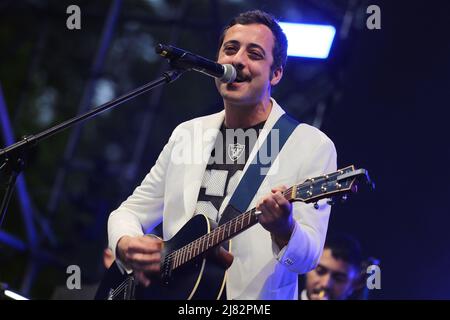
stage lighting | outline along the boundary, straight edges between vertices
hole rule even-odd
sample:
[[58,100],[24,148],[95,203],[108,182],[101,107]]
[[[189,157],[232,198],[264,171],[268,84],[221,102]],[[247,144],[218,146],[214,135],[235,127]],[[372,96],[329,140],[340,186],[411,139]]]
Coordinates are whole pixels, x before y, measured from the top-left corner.
[[0,283],[0,300],[29,300],[29,299],[19,294],[8,289],[8,285],[5,283]]
[[303,24],[297,23],[279,22],[280,25],[287,37],[288,41],[288,56],[305,57],[312,58],[325,59],[328,57],[335,34],[336,30],[333,26],[329,25]]

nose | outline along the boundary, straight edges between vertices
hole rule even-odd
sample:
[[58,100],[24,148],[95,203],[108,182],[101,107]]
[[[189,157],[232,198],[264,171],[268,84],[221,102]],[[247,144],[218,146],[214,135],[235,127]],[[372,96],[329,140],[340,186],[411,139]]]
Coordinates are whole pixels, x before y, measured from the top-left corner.
[[244,69],[246,65],[246,61],[247,57],[243,48],[242,48],[234,55],[233,55],[231,63],[237,70],[242,70]]

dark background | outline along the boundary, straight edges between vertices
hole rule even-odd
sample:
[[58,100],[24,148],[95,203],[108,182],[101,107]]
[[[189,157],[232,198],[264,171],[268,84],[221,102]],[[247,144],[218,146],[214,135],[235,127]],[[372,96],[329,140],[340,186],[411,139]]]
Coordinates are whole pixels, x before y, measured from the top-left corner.
[[[376,185],[375,191],[362,190],[345,204],[333,207],[329,232],[348,232],[360,240],[366,254],[381,259],[381,287],[371,296],[378,299],[450,299],[450,255],[446,247],[449,242],[449,149],[446,111],[450,86],[450,6],[448,1],[214,1],[117,1],[118,15],[110,30],[110,43],[104,45],[104,56],[98,54],[106,17],[113,1],[4,1],[0,2],[0,83],[16,140],[24,134],[36,133],[77,114],[79,109],[96,106],[156,78],[166,67],[166,62],[154,54],[153,47],[159,42],[172,44],[213,59],[222,25],[239,12],[255,8],[269,11],[282,21],[333,24],[338,32],[327,60],[289,57],[283,80],[272,94],[287,112],[304,122],[316,125],[336,143],[339,167],[351,164],[368,169]],[[68,141],[75,131],[69,130],[45,141],[31,151],[25,174],[36,237],[29,239],[16,192],[0,231],[25,245],[21,251],[0,241],[0,281],[33,298],[46,299],[52,296],[54,286],[65,286],[67,265],[74,264],[81,266],[84,283],[96,282],[101,274],[101,252],[106,243],[106,222],[108,214],[122,202],[149,170],[175,126],[183,121],[220,110],[222,103],[211,78],[191,72],[169,86],[137,98],[78,127],[80,134],[71,153],[67,152]],[[75,3],[81,7],[82,29],[70,31],[66,27],[66,7]],[[366,29],[366,7],[376,3],[381,9],[381,30]],[[352,17],[346,37],[343,16]],[[63,182],[55,188],[57,173],[65,172]]]

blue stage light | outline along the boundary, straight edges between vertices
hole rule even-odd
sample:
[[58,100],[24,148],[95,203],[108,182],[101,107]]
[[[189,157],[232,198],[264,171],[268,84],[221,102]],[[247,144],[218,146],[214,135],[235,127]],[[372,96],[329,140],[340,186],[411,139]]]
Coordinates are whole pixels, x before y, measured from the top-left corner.
[[325,59],[328,57],[335,34],[336,30],[333,26],[329,25],[304,24],[298,23],[279,22],[280,25],[287,37],[288,41],[288,56],[292,56],[314,58]]

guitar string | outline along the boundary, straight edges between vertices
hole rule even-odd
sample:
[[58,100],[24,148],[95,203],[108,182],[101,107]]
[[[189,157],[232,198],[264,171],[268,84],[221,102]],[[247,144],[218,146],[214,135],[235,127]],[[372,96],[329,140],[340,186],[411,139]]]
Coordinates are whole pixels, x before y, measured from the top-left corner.
[[[241,216],[247,215],[253,213],[256,209],[257,208],[252,208],[252,209],[235,218],[231,220],[226,224],[222,225],[215,229],[214,230],[220,229],[218,228],[224,229],[224,226],[228,225],[231,227],[235,226],[238,222]],[[211,237],[211,235],[215,232],[220,232],[218,231],[214,231],[212,232],[202,236],[199,238],[193,241],[194,242],[200,241],[201,242],[207,240],[206,238]],[[179,251],[186,250],[188,246],[188,245],[185,246],[173,252],[166,257],[169,257],[173,255],[177,252]],[[284,195],[290,195],[293,187],[288,188],[283,194]]]
[[119,296],[120,293],[121,295],[122,287],[117,291],[115,290],[108,298],[108,299],[113,300],[118,296]]
[[113,293],[110,296],[112,299],[119,295],[124,288],[126,287],[128,280],[128,279],[124,281],[114,290],[113,289]]
[[[173,270],[183,264],[204,252],[202,243],[206,243],[206,249],[209,249],[209,244],[212,239],[211,245],[215,243],[214,238],[220,239],[220,232],[227,230],[222,226],[227,226],[223,224],[220,228],[216,228],[213,232],[207,234],[195,240],[191,243],[173,252],[167,256],[169,260],[175,256],[178,256],[178,260],[171,270]],[[252,212],[243,213],[242,218],[238,217],[232,220],[227,225],[231,228],[236,227],[240,220],[245,218],[245,216]],[[199,245],[195,245],[193,244],[199,241]],[[163,264],[166,265],[171,262],[168,261]],[[199,252],[197,255],[194,250],[198,250]],[[254,211],[253,208],[251,211]]]
[[[215,229],[212,232],[202,236],[195,240],[191,243],[173,252],[166,256],[167,257],[172,257],[176,254],[178,253],[179,254],[183,251],[189,251],[187,250],[190,244],[191,246],[193,242],[205,242],[210,240],[216,236],[216,233],[219,233],[225,229],[224,226],[228,226],[233,227],[237,225],[238,221],[238,220],[243,219],[239,216],[229,221],[229,223],[223,225]],[[252,213],[256,209],[252,209],[242,215],[247,215]],[[203,247],[201,246],[194,246],[195,249]],[[220,230],[221,231],[217,231],[215,230]]]
[[[128,282],[128,280],[126,280],[120,284],[113,292],[110,296],[111,299],[113,299],[120,295],[126,287]],[[164,268],[168,263],[170,267],[170,261],[171,263],[172,259],[176,253],[177,252],[184,249],[180,249],[166,256],[163,263]],[[232,224],[237,225],[239,218],[239,216],[229,221],[231,222],[230,223],[230,227],[234,226]],[[196,241],[201,239],[201,238],[205,238],[206,241],[206,237],[210,236],[212,234],[207,234],[209,235],[205,235],[198,239]],[[251,211],[244,213],[246,214],[253,213],[251,212],[255,210],[255,208],[254,208],[250,210]],[[187,261],[183,261],[180,265],[186,262]],[[189,247],[189,244],[184,247]]]
[[[253,211],[256,211],[256,208],[252,208],[252,209],[237,217],[229,221],[229,223],[223,225],[217,228],[212,232],[205,235],[195,240],[191,243],[173,252],[165,257],[170,259],[173,257],[177,254],[185,254],[190,244],[191,245],[195,242],[204,242],[206,241],[208,237],[214,239],[215,233],[222,232],[220,231],[215,231],[221,228],[220,230],[224,229],[225,227],[223,226],[229,225],[230,229],[232,227],[236,227],[239,219],[242,219],[239,217],[249,214],[253,213]],[[283,192],[283,196],[291,195],[292,193],[292,189],[296,186],[292,186]],[[175,267],[177,267],[192,259],[193,258],[191,258],[186,261],[184,261]],[[208,244],[209,242],[212,239],[208,239]],[[196,245],[195,248],[199,248]],[[166,262],[163,263],[166,264]]]
[[[244,220],[244,215],[253,213],[256,209],[255,207],[247,212],[229,221],[229,223],[223,225],[216,229],[212,232],[205,235],[201,237],[189,244],[184,246],[168,255],[169,258],[176,255],[182,255],[179,263],[174,267],[176,268],[181,265],[192,259],[193,257],[190,258],[185,261],[185,258],[191,254],[189,247],[195,242],[204,242],[208,240],[207,245],[212,238],[214,243],[214,238],[216,234],[226,230],[225,226],[229,226],[230,228],[235,227],[235,231],[240,219],[238,218],[242,217],[241,226]],[[291,198],[293,188],[297,188],[297,193],[305,190],[306,189],[310,189],[312,180],[308,181],[308,182],[292,186],[283,192],[283,196],[289,196],[289,201]],[[194,253],[194,257],[199,255]],[[198,248],[198,246],[194,246],[194,248]]]
[[[244,215],[253,213],[256,209],[255,207],[247,212],[229,221],[229,223],[223,225],[216,229],[212,232],[205,235],[201,237],[189,244],[184,246],[181,248],[173,252],[167,256],[169,259],[176,255],[182,255],[181,261],[174,267],[176,268],[181,265],[192,259],[193,257],[188,259],[185,262],[185,258],[191,254],[190,249],[187,248],[195,242],[205,242],[207,239],[209,244],[209,240],[214,239],[215,234],[222,232],[217,230],[227,229],[223,226],[229,226],[230,228],[235,227],[235,230],[240,217],[242,216],[244,220]],[[304,183],[292,186],[283,192],[283,196],[289,196],[289,201],[291,198],[293,188],[297,188],[297,192],[301,191],[305,189],[309,189],[311,186],[311,182],[307,180],[309,182],[304,182]],[[194,254],[194,257],[199,256]],[[198,248],[196,245],[194,248]]]
[[[124,280],[119,287],[116,288],[110,296],[111,299],[113,299],[120,295],[125,288],[126,288],[128,280]],[[175,254],[181,250],[185,250],[183,248],[179,249],[176,251],[166,256],[165,260],[164,258],[163,266],[167,266],[168,263],[170,268],[170,263]],[[230,223],[230,227],[237,224],[240,216],[237,217],[229,221]],[[204,239],[202,240],[207,240],[205,239],[211,234],[208,234],[201,237],[194,241],[197,241],[203,238],[206,238]],[[257,209],[254,208],[243,214],[250,214]],[[188,261],[183,261],[185,262],[180,263],[180,265],[184,263]],[[188,245],[184,246],[188,248]]]

